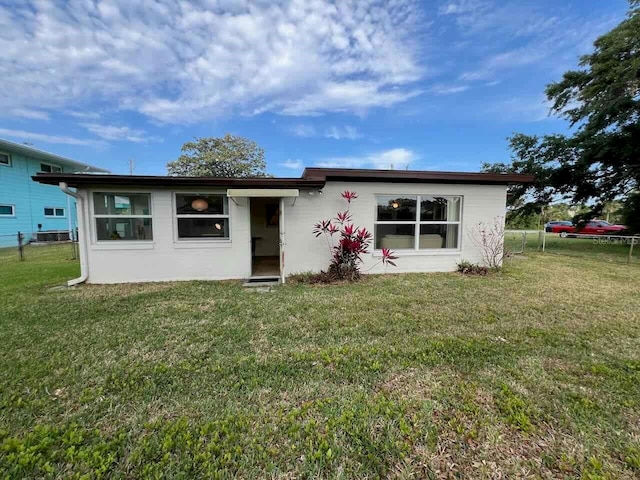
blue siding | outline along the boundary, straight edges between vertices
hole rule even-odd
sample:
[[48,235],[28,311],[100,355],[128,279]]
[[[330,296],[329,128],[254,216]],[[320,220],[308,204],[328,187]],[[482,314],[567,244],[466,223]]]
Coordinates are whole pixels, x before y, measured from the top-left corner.
[[[65,171],[74,171],[60,162],[48,162],[9,151],[12,157],[10,166],[0,165],[0,205],[8,204],[15,206],[15,217],[0,216],[0,247],[17,244],[15,236],[18,231],[24,232],[26,236],[38,231],[38,224],[42,225],[40,230],[69,230],[69,224],[75,229],[76,223],[76,215],[75,200],[67,196],[57,186],[43,185],[31,180],[31,176],[39,172],[41,163],[53,163],[61,167]],[[54,218],[44,216],[44,207],[64,208],[66,216]]]

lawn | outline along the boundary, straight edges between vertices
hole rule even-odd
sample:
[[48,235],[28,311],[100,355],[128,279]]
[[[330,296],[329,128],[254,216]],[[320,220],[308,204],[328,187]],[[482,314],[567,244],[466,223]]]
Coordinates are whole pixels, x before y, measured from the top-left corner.
[[640,475],[640,268],[585,258],[533,254],[510,261],[503,273],[479,278],[448,274],[370,276],[356,285],[320,286],[288,284],[267,293],[245,290],[236,282],[200,282],[81,287],[69,290],[48,289],[78,274],[77,263],[68,260],[68,248],[29,249],[23,264],[11,252],[0,252],[0,478],[139,477],[416,478],[628,478]]
[[[560,238],[558,234],[547,233],[545,241],[545,254],[550,255],[559,255],[595,259],[605,262],[609,262],[640,265],[640,237],[637,238],[630,258],[629,256],[630,244],[625,243],[618,239],[609,239],[605,237]],[[520,252],[522,248],[523,233],[507,232],[506,237],[506,244],[510,251]],[[528,232],[526,238],[525,252],[536,252],[541,247],[538,232]]]

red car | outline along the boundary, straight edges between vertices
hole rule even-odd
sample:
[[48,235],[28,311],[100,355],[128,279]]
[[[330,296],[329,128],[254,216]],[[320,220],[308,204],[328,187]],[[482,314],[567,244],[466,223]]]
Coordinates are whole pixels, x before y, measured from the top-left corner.
[[551,227],[551,233],[559,233],[560,237],[564,238],[575,234],[586,235],[623,235],[627,229],[627,227],[623,225],[613,225],[605,221],[599,220],[594,220],[589,222],[581,228],[576,227],[575,225],[555,225]]

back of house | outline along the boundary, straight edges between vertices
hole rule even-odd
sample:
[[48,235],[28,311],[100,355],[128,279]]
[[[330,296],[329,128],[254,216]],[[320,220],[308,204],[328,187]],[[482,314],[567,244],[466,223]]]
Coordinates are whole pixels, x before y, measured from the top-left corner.
[[[373,235],[371,248],[362,258],[365,273],[453,271],[462,259],[480,263],[483,251],[472,238],[472,230],[480,224],[504,226],[508,184],[532,182],[530,175],[478,173],[307,168],[300,178],[234,178],[109,175],[46,173],[32,177],[38,183],[76,188],[82,276],[71,282],[111,283],[186,280],[250,279],[283,281],[291,274],[327,269],[331,256],[326,244],[336,239],[312,234],[314,224],[348,208],[352,224],[368,229]],[[392,250],[397,258],[395,267],[387,267],[380,261],[385,250]],[[348,205],[343,195],[345,191],[357,194]]]
[[31,180],[31,176],[40,173],[106,172],[108,171],[24,145],[0,139],[0,247],[17,245],[17,232],[23,233],[25,242],[40,240],[44,241],[60,238],[68,238],[69,232],[76,227],[75,199],[66,195],[54,186],[36,183]]

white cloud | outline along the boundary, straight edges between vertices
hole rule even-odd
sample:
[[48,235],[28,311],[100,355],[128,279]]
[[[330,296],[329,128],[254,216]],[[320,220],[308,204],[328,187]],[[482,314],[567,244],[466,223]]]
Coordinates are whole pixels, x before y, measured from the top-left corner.
[[521,2],[507,2],[492,0],[461,0],[447,3],[439,9],[439,14],[452,16],[464,35],[473,35],[480,32],[494,36],[501,36],[508,33],[513,37],[534,35],[551,28],[559,22],[559,17],[540,14],[534,6]]
[[128,141],[138,143],[142,143],[150,141],[162,141],[162,138],[153,136],[148,136],[143,130],[135,129],[125,126],[120,126],[106,125],[95,123],[83,123],[82,126],[95,135],[106,140],[117,141]]
[[99,118],[100,118],[100,114],[96,112],[84,111],[67,110],[63,113],[72,117],[85,120],[95,120]]
[[464,0],[460,1],[454,1],[448,2],[443,5],[439,8],[439,13],[442,15],[458,15],[472,12],[480,8],[481,2],[474,0]]
[[326,159],[316,162],[316,166],[328,168],[364,168],[387,169],[405,169],[419,158],[417,154],[411,150],[403,148],[396,148],[361,156],[335,157]]
[[355,140],[361,138],[362,136],[355,127],[349,126],[340,127],[332,126],[326,129],[324,136],[328,138],[332,138],[338,140],[344,139],[351,140]]
[[11,138],[16,138],[24,140],[32,140],[46,143],[57,144],[77,145],[82,146],[99,146],[103,145],[103,142],[95,140],[55,135],[44,134],[19,130],[0,128],[0,135]]
[[489,107],[488,112],[495,115],[499,118],[504,121],[537,122],[550,119],[550,111],[552,104],[544,95],[532,95],[530,96],[524,96],[507,98],[502,100],[496,101]]
[[421,16],[418,0],[395,1],[383,6],[376,0],[354,0],[334,3],[328,0],[231,1],[197,0],[192,1],[114,0],[109,2],[81,0],[58,2],[31,0],[0,6],[0,23],[4,32],[0,38],[0,73],[3,79],[0,108],[76,109],[77,105],[110,106],[142,113],[159,122],[189,123],[231,112],[247,113],[268,111],[291,115],[316,115],[328,112],[348,112],[361,114],[372,108],[391,106],[420,94],[414,83],[424,75],[418,61],[421,55],[416,26]]
[[[470,61],[464,62],[469,65],[475,56],[477,65],[460,73],[458,77],[460,82],[492,81],[501,78],[515,70],[536,65],[540,68],[552,69],[560,74],[570,68],[575,68],[578,56],[592,50],[592,42],[597,35],[605,32],[618,22],[620,18],[600,17],[595,20],[577,16],[569,10],[555,9],[553,15],[549,15],[541,6],[530,2],[506,2],[494,0],[455,0],[448,2],[439,9],[439,13],[452,19],[459,35],[467,40],[457,43],[457,49]],[[455,56],[456,52],[450,51],[449,56]],[[506,45],[518,45],[510,48]]]
[[287,169],[300,170],[304,168],[304,163],[300,160],[290,160],[292,159],[285,161],[280,163],[279,165]]
[[288,131],[294,135],[300,137],[308,138],[315,137],[320,137],[331,138],[337,140],[347,139],[348,140],[353,140],[361,138],[362,136],[355,127],[349,126],[330,126],[321,131],[314,126],[309,124],[297,124],[288,128]]
[[469,85],[436,85],[431,88],[431,92],[437,95],[450,95],[463,92],[469,89]]
[[289,131],[294,135],[300,137],[313,137],[317,135],[317,132],[314,126],[306,124],[298,124],[289,128]]
[[14,108],[9,112],[12,116],[24,118],[34,120],[49,120],[49,115],[47,112],[39,110],[26,108]]
[[280,113],[296,116],[303,115],[318,115],[324,112],[350,112],[363,115],[367,109],[375,107],[389,107],[397,103],[405,101],[422,93],[418,88],[406,89],[396,88],[382,89],[378,82],[366,80],[352,80],[354,81],[332,82],[320,86],[318,91],[305,95],[298,99],[294,99],[282,107]]

